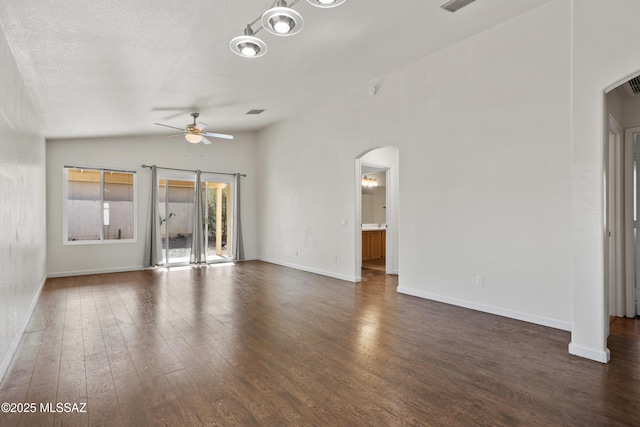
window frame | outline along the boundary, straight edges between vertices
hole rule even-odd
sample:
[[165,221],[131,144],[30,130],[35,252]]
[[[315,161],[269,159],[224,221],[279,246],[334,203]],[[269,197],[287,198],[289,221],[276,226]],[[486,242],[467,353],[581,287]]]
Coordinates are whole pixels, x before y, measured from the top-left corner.
[[[137,171],[128,169],[108,167],[85,166],[71,165],[64,165],[62,176],[63,186],[62,197],[63,201],[62,218],[63,223],[62,232],[63,245],[75,246],[78,245],[93,245],[112,244],[133,243],[137,242],[138,235],[137,200],[138,196],[137,181]],[[71,169],[75,169],[95,171],[100,173],[100,200],[98,213],[100,220],[100,240],[69,240],[68,231],[68,196],[69,188],[68,171]],[[132,193],[133,199],[133,221],[132,225],[133,229],[133,237],[129,239],[104,239],[104,232],[104,172],[122,172],[132,174],[133,180],[133,189]]]

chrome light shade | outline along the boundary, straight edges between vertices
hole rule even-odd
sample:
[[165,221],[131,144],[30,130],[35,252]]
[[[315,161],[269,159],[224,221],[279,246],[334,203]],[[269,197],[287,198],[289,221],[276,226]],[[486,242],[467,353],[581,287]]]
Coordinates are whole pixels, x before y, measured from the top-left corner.
[[335,7],[345,2],[347,0],[307,0],[307,2],[314,6],[321,8],[330,8]]
[[274,35],[283,36],[290,36],[296,34],[301,31],[304,23],[301,15],[293,9],[289,8],[284,0],[278,0],[275,7],[268,10],[262,15],[261,22],[263,28]]
[[267,51],[267,45],[260,39],[254,36],[253,35],[253,31],[250,26],[247,26],[243,36],[239,36],[231,40],[230,47],[233,52],[240,56],[248,58],[255,58],[263,56]]

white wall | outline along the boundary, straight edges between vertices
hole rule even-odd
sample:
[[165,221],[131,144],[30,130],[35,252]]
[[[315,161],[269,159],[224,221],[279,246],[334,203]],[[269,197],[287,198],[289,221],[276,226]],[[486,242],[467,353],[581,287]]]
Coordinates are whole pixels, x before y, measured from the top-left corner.
[[[259,257],[347,278],[354,276],[354,158],[370,148],[391,145],[399,147],[400,165],[399,278],[401,291],[568,329],[571,321],[572,257],[571,245],[570,56],[570,1],[555,1],[323,103],[314,110],[277,124],[259,133],[260,180],[259,197]],[[484,288],[474,287],[476,274],[484,276]],[[374,98],[366,93],[371,84],[379,88]],[[348,227],[340,226],[343,218],[348,219]]]
[[610,115],[620,126],[625,127],[623,123],[624,113],[624,104],[623,100],[617,90],[613,90],[606,94],[606,107],[607,117]]
[[0,193],[2,197],[0,203],[0,380],[5,373],[22,331],[34,306],[45,278],[46,249],[45,162],[45,140],[40,134],[39,116],[31,102],[3,32],[0,27],[0,127]]
[[603,193],[605,109],[604,94],[606,89],[620,84],[629,77],[636,75],[640,69],[640,46],[637,42],[636,19],[640,11],[640,2],[633,0],[617,0],[613,2],[605,2],[598,0],[582,0],[573,2],[572,125],[572,188],[573,204],[572,208],[573,238],[573,326],[570,352],[597,360],[606,361],[609,357],[606,349],[607,325],[603,255],[604,248],[603,215]]
[[[47,243],[48,253],[47,270],[50,276],[127,270],[143,268],[144,241],[146,234],[151,173],[149,169],[142,169],[141,164],[215,172],[244,173],[249,175],[241,181],[242,229],[246,259],[257,258],[256,189],[256,152],[255,132],[236,133],[233,141],[214,141],[212,145],[191,144],[180,138],[166,138],[162,136],[127,137],[74,140],[57,140],[47,141]],[[63,245],[63,220],[62,213],[63,193],[63,165],[128,169],[137,171],[137,207],[138,233],[136,242],[81,245]]]

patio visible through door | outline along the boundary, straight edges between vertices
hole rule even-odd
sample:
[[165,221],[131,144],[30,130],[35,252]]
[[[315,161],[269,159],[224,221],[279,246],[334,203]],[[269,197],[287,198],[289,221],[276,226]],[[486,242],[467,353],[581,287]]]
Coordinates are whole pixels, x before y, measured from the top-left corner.
[[[195,173],[170,171],[159,174],[159,199],[160,229],[163,261],[166,266],[188,264],[190,260],[193,235],[194,199],[195,193]],[[216,174],[202,173],[200,190],[203,204],[202,220],[206,242],[205,246],[207,262],[227,261],[231,259],[232,231],[233,216],[232,177]]]

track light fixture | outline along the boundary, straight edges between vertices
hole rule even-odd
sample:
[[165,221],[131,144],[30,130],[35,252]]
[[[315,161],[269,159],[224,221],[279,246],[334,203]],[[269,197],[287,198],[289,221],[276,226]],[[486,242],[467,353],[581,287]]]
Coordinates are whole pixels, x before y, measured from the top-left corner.
[[[275,0],[271,8],[246,26],[243,37],[242,35],[231,40],[230,47],[233,52],[240,56],[248,58],[256,58],[264,55],[267,51],[267,46],[265,42],[255,36],[262,28],[270,33],[280,36],[289,36],[299,33],[303,27],[304,23],[302,16],[291,7],[300,1],[294,0],[288,6],[285,0]],[[331,8],[340,5],[347,0],[306,0],[312,5],[321,8]],[[252,27],[259,22],[259,27],[254,31]]]

